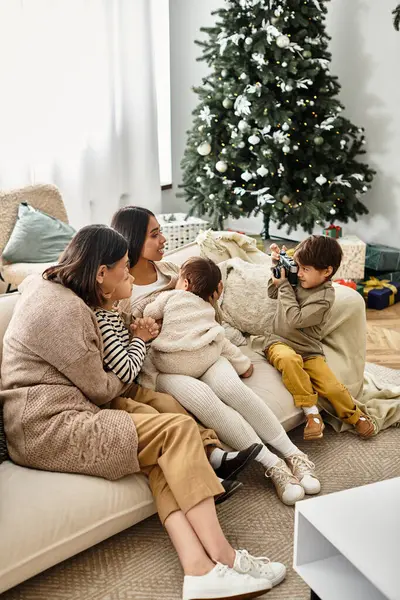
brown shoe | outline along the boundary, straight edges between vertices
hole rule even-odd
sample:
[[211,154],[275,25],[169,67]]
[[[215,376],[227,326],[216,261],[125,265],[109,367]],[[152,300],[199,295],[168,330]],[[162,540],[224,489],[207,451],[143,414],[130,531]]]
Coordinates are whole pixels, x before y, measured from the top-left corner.
[[363,438],[367,438],[372,437],[375,433],[375,428],[373,423],[371,419],[363,413],[355,424],[355,429],[358,435]]
[[321,415],[318,413],[314,414],[306,415],[307,422],[304,430],[303,439],[306,440],[315,440],[323,438],[323,431],[325,427]]

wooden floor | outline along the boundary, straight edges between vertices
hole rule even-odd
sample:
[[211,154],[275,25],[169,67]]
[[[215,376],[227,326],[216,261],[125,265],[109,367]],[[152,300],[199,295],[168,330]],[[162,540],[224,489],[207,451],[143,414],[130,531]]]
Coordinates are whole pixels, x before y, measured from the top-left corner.
[[367,309],[367,361],[382,365],[391,368],[400,369],[400,302],[393,306],[380,311]]

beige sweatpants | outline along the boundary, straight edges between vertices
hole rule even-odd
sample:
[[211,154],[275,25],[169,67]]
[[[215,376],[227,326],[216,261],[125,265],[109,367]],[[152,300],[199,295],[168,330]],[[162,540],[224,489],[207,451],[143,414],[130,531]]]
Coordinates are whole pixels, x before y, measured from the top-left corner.
[[201,427],[170,395],[159,393],[139,387],[133,399],[124,397],[117,398],[111,402],[111,408],[125,410],[130,413],[135,425],[138,437],[138,457],[141,470],[147,474],[151,490],[155,499],[158,513],[163,524],[172,512],[181,510],[185,513],[205,499],[221,494],[224,490],[210,464],[205,451],[209,447],[222,447],[214,431]]

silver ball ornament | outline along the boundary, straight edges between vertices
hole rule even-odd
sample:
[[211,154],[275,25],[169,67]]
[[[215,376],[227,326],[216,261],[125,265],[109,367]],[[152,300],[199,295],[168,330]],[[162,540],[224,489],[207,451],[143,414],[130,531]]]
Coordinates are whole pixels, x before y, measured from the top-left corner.
[[197,152],[202,156],[207,156],[211,151],[211,146],[208,141],[203,141],[197,148]]
[[331,210],[329,211],[331,215],[335,215],[336,214],[336,210],[332,208],[333,209],[329,209]]
[[290,39],[288,36],[284,35],[281,35],[276,38],[276,43],[278,47],[282,49],[287,48],[290,44]]
[[253,41],[251,37],[247,37],[245,40],[245,44],[248,46],[252,45]]
[[238,199],[236,202],[236,203],[238,206],[242,206],[243,203],[242,200]]
[[318,136],[314,138],[314,144],[317,146],[319,146],[323,144],[324,142],[324,138],[322,136]]
[[294,145],[293,148],[294,151],[296,151],[300,148],[299,147],[298,145]]
[[228,73],[227,69],[223,69],[221,72],[221,76],[224,78],[227,77]]
[[229,109],[232,108],[233,104],[232,100],[228,98],[225,98],[222,102],[222,104],[225,109]]
[[292,85],[288,84],[287,84],[285,88],[285,91],[290,92],[294,89],[293,88]]
[[285,122],[286,123],[283,123],[282,127],[281,127],[283,131],[288,131],[290,128],[289,124]]
[[196,180],[196,182],[200,183],[202,180],[202,178],[201,177],[197,177]]
[[289,204],[290,200],[291,200],[289,196],[285,195],[281,198],[281,199],[284,204]]
[[288,145],[284,145],[282,148],[283,152],[285,153],[289,153],[290,151],[290,147]]
[[218,161],[215,166],[216,170],[221,173],[223,173],[227,171],[228,167],[227,163],[224,161]]
[[248,130],[249,129],[249,125],[248,124],[245,120],[240,120],[238,124],[238,128],[242,133]]
[[215,195],[211,193],[210,195],[209,193],[209,199],[212,200],[215,198]]
[[253,145],[256,145],[260,142],[260,138],[259,137],[255,135],[251,135],[248,139],[248,142]]
[[240,142],[238,145],[239,148],[243,148],[245,147],[245,143],[244,142]]

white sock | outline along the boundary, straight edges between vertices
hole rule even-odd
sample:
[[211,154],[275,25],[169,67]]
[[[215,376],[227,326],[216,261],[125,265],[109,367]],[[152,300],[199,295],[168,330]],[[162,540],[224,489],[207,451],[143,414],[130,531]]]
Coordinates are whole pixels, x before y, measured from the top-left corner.
[[282,431],[280,435],[276,438],[268,442],[270,446],[279,451],[283,456],[283,457],[287,457],[294,454],[302,454],[301,450],[298,449],[292,442],[288,436],[285,431]]
[[223,457],[226,456],[226,460],[229,460],[235,458],[239,453],[238,451],[232,452],[228,452],[224,451],[219,448],[215,448],[211,453],[209,457],[209,461],[214,470],[220,467],[222,462]]
[[262,449],[259,453],[255,458],[255,461],[259,462],[263,465],[265,469],[268,469],[276,465],[279,461],[279,457],[274,454],[265,446],[264,445]]
[[308,407],[302,407],[302,409],[305,415],[307,416],[313,414],[318,414],[319,412],[318,407],[315,405]]

